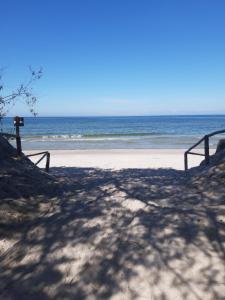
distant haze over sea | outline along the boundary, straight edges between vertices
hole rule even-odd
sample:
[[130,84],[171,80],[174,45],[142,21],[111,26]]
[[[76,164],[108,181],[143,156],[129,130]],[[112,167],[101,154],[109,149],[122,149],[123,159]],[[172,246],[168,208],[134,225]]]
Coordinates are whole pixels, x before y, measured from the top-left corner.
[[[163,116],[117,117],[36,117],[38,118],[29,117],[25,118],[25,126],[21,128],[23,148],[28,150],[35,149],[97,149],[186,149],[206,134],[210,132],[225,129],[225,115],[212,116],[206,115],[196,115],[194,116]],[[3,132],[14,132],[12,118],[6,118],[3,123]],[[211,147],[215,148],[219,137],[211,139]]]

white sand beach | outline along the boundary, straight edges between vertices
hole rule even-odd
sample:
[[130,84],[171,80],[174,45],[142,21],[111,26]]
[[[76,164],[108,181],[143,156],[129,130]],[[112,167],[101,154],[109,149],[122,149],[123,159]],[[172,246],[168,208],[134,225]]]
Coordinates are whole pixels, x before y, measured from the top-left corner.
[[[184,170],[184,156],[185,150],[179,149],[124,149],[120,150],[51,150],[51,167],[82,167],[86,168],[89,167],[93,168],[112,169],[118,170],[126,168],[171,168],[179,170]],[[204,157],[191,155],[189,157],[189,167],[198,166],[200,162],[204,159]],[[25,151],[25,154],[39,153],[39,150],[33,150],[31,151]],[[34,162],[37,161],[40,157],[33,157],[30,159]],[[44,161],[39,165],[44,168]],[[203,153],[203,150],[198,150],[199,153]],[[216,152],[212,149],[212,153]]]

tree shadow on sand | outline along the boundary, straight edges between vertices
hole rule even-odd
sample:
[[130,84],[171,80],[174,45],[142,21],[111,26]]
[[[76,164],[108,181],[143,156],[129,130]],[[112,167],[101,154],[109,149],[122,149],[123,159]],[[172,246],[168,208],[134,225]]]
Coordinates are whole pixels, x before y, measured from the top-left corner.
[[[52,172],[56,177],[63,191],[60,196],[56,193],[51,210],[37,220],[31,225],[24,228],[20,242],[1,257],[0,288],[0,299],[6,299],[127,299],[155,299],[159,300],[174,299],[224,299],[225,290],[224,285],[225,276],[224,272],[225,244],[224,223],[224,185],[209,184],[200,177],[190,179],[184,172],[167,169],[148,170],[128,169],[117,171],[94,169],[68,168],[53,168]],[[46,202],[49,199],[46,193]]]

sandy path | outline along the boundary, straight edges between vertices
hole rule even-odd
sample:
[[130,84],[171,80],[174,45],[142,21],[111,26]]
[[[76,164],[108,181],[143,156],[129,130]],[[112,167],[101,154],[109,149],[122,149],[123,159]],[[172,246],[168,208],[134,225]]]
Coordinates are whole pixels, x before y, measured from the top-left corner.
[[223,216],[224,186],[206,183],[200,179],[188,184],[183,172],[172,170],[124,170],[115,172],[92,169],[64,168],[55,168],[53,171],[64,186],[64,195],[53,200],[54,205],[53,210],[41,218],[37,224],[30,229],[24,230],[21,240],[12,250],[5,254],[1,261],[0,284],[0,299],[43,299],[92,300],[107,299],[118,300],[149,299],[162,300],[186,299],[223,300],[225,292],[224,246]]

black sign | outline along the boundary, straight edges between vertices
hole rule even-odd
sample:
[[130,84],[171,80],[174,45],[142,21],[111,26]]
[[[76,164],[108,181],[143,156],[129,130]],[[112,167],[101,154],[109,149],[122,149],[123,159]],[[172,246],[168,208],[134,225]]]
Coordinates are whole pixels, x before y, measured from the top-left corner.
[[24,126],[24,119],[25,118],[16,116],[15,118],[14,116],[14,126]]

